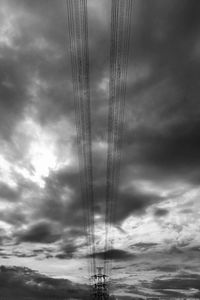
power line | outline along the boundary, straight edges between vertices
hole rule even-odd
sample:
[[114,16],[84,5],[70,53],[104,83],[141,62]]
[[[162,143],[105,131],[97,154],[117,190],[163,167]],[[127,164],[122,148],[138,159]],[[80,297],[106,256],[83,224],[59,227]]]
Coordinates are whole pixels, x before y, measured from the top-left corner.
[[77,140],[79,163],[80,172],[81,194],[83,200],[85,215],[85,228],[89,253],[92,258],[91,261],[90,272],[94,273],[95,267],[95,252],[94,229],[94,204],[93,181],[92,143],[91,139],[91,119],[90,96],[89,71],[88,31],[87,0],[66,0],[67,4],[67,10],[69,34],[70,53],[71,59],[74,96],[75,112],[76,120]]
[[[80,171],[80,175],[81,195],[83,200],[85,216],[85,229],[87,240],[89,255],[91,257],[90,272],[95,274],[96,270],[95,249],[94,218],[94,198],[93,175],[92,146],[91,123],[90,83],[89,76],[89,60],[88,37],[88,27],[87,0],[66,0],[69,34],[70,55],[71,59],[74,96],[76,123],[78,152]],[[107,157],[106,192],[105,233],[105,241],[104,274],[109,274],[111,267],[108,258],[108,254],[112,247],[112,225],[115,220],[115,210],[118,194],[118,187],[120,172],[122,142],[123,138],[124,109],[125,105],[127,74],[128,54],[129,50],[132,6],[133,0],[112,0],[111,4],[110,65],[109,98],[108,127],[108,135],[107,140],[108,144]]]
[[[132,4],[133,0],[112,0],[111,13],[111,32],[110,37],[111,41],[110,50],[110,74],[109,97],[108,129],[108,139],[107,162],[106,191],[106,216],[105,220],[106,226],[105,231],[105,246],[104,269],[107,274],[111,272],[111,267],[108,261],[108,254],[111,253],[113,237],[112,226],[115,220],[115,208],[118,195],[118,187],[120,172],[121,152],[123,132],[124,114],[124,110],[126,91],[127,72],[128,54],[130,40],[130,36]],[[111,264],[111,257],[110,262]]]

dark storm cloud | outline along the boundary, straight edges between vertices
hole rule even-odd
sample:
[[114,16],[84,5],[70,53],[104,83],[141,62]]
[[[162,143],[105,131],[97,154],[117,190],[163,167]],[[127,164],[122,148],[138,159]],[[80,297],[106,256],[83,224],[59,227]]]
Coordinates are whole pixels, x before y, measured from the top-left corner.
[[60,253],[55,256],[56,258],[65,260],[73,257],[72,253],[67,254],[63,253]]
[[177,265],[164,265],[162,266],[157,266],[154,268],[153,269],[153,270],[157,270],[158,271],[170,273],[173,272],[177,272],[179,268],[178,267]]
[[13,16],[13,30],[11,38],[8,34],[8,39],[12,40],[11,44],[2,46],[0,63],[2,71],[0,75],[1,89],[0,97],[1,99],[1,133],[3,137],[10,138],[14,129],[14,125],[20,120],[20,117],[24,117],[25,109],[35,105],[35,97],[39,98],[35,112],[39,122],[42,123],[61,120],[63,116],[70,118],[70,114],[74,110],[72,101],[73,97],[72,92],[69,88],[71,80],[67,47],[66,22],[66,11],[65,2],[63,1],[58,5],[53,1],[49,1],[43,5],[38,1],[20,1],[17,6],[15,1],[3,1],[2,8],[7,10],[7,14]]
[[200,252],[200,245],[197,245],[190,248],[191,251]]
[[38,273],[27,268],[14,267],[10,267],[0,266],[0,272],[1,284],[0,282],[1,290],[1,296],[10,299],[21,299],[27,297],[29,297],[34,300],[39,299],[43,300],[44,299],[58,298],[61,299],[69,299],[73,298],[78,299],[88,299],[88,288],[86,285],[76,284],[68,280],[62,279],[56,279],[45,276]]
[[[63,170],[52,173],[47,180],[47,184],[43,200],[41,201],[42,205],[36,213],[43,217],[48,218],[51,220],[60,221],[67,226],[74,226],[75,229],[71,228],[72,232],[68,231],[69,236],[73,231],[76,236],[80,236],[84,235],[83,227],[84,221],[84,214],[86,213],[83,209],[83,201],[81,197],[81,190],[79,178],[79,174],[74,170]],[[118,206],[116,211],[115,222],[117,223],[122,221],[129,216],[136,214],[137,215],[144,214],[146,209],[151,205],[162,201],[162,198],[152,193],[143,193],[134,188],[130,190],[119,191],[119,196]],[[104,214],[105,208],[105,182],[100,182],[95,188],[95,211],[101,214]],[[67,194],[65,187],[70,188]],[[61,197],[66,199],[66,201],[62,202]]]
[[[185,274],[181,274],[173,276],[169,274],[166,274],[156,278],[153,281],[149,280],[140,280],[140,283],[135,285],[128,284],[118,281],[114,282],[115,288],[120,290],[124,290],[125,292],[130,294],[130,296],[134,294],[137,300],[144,297],[153,297],[151,299],[167,299],[179,299],[185,298],[189,299],[190,298],[194,299],[195,297],[199,299],[199,275],[190,273]],[[167,270],[167,265],[165,269],[161,267],[159,271],[168,273],[175,272],[175,269],[172,267],[171,269]]]
[[26,88],[27,83],[29,74],[26,72],[25,67],[20,60],[16,60],[15,54],[11,52],[6,49],[1,50],[1,54],[3,59],[0,60],[0,65],[2,72],[0,72],[0,103],[1,107],[0,114],[0,133],[2,138],[10,140],[13,129],[16,124],[22,116],[26,103],[26,99],[27,95]]
[[61,235],[61,233],[60,229],[57,224],[50,223],[46,221],[40,221],[36,223],[31,225],[25,230],[22,231],[17,234],[18,240],[21,242],[40,243],[52,243],[60,239]]
[[100,259],[104,259],[106,254],[107,259],[118,260],[122,260],[122,261],[124,260],[135,259],[136,256],[134,254],[124,250],[118,249],[110,249],[112,250],[108,250],[105,252],[99,252],[95,253],[95,257]]
[[71,249],[69,246],[68,252],[59,253],[55,255],[55,257],[62,260],[63,258],[63,260],[70,259],[72,258],[74,253],[76,250],[77,249],[72,246]]
[[154,211],[154,215],[157,217],[161,217],[165,216],[170,212],[166,209],[163,209],[159,208]]
[[184,208],[186,209],[182,209],[180,212],[180,213],[185,214],[190,214],[194,211],[190,208]]
[[[150,163],[155,165],[161,168],[165,171],[171,173],[175,171],[181,172],[183,170],[195,170],[195,165],[199,163],[199,155],[198,155],[200,148],[200,137],[199,133],[200,123],[197,121],[189,121],[174,128],[173,127],[174,132],[170,132],[170,135],[165,134],[165,136],[158,135],[154,137],[152,135],[150,144],[149,145],[148,150],[144,155],[146,154],[146,158]],[[151,149],[151,142],[153,147]]]
[[19,209],[18,205],[15,207],[7,208],[7,209],[0,212],[0,216],[1,220],[9,224],[16,225],[21,225],[25,223],[27,218],[26,214]]
[[162,198],[152,193],[144,193],[133,189],[131,190],[127,190],[124,192],[119,193],[119,199],[118,206],[116,212],[116,221],[122,221],[129,216],[136,214],[137,215],[144,214],[147,207],[151,206],[152,204],[157,203],[162,200]]
[[17,201],[20,194],[20,192],[19,192],[17,188],[17,190],[8,186],[8,185],[4,183],[0,183],[0,199],[3,200],[13,201]]
[[41,204],[35,211],[36,216],[40,216],[40,218],[46,218],[61,223],[68,228],[68,236],[72,236],[73,231],[76,236],[78,236],[78,232],[81,236],[83,235],[84,221],[84,217],[83,204],[81,196],[81,189],[80,185],[79,176],[77,170],[67,171],[64,175],[63,170],[57,172],[53,172],[49,177],[46,182],[46,186],[44,194],[42,199]]
[[75,256],[78,249],[79,249],[83,246],[86,246],[86,243],[79,243],[75,244],[75,242],[76,236],[70,237],[67,234],[65,238],[66,239],[63,239],[62,243],[59,249],[60,250],[59,253],[56,254],[55,257],[61,259],[69,259]]
[[[200,162],[199,157],[200,144],[199,127],[200,123],[198,121],[187,120],[189,121],[183,121],[182,124],[174,126],[166,132],[165,129],[163,132],[151,131],[147,128],[139,129],[139,133],[135,134],[139,137],[134,140],[135,145],[132,145],[133,148],[129,148],[129,152],[130,154],[128,163],[134,165],[134,160],[136,165],[141,164],[141,176],[148,178],[156,179],[179,178],[193,183],[198,184],[199,180],[199,171],[198,166]],[[135,157],[131,156],[134,154]]]
[[[198,168],[199,160],[199,121],[200,107],[198,99],[199,89],[199,55],[195,56],[195,49],[199,42],[200,23],[196,13],[200,11],[200,5],[195,1],[190,2],[177,0],[172,3],[164,1],[140,1],[136,1],[137,15],[135,19],[131,49],[130,67],[134,71],[130,75],[131,82],[131,76],[137,75],[137,68],[141,68],[141,74],[144,66],[149,68],[149,72],[144,79],[136,76],[138,83],[129,86],[127,104],[127,119],[125,135],[124,158],[126,165],[139,166],[141,171],[136,176],[149,179],[168,179],[172,177],[194,181],[199,181],[199,172]],[[145,22],[140,21],[145,19]]]
[[[38,121],[43,124],[62,119],[64,117],[69,119],[74,118],[74,110],[72,89],[71,66],[69,55],[69,45],[66,15],[67,14],[65,1],[62,1],[58,4],[51,0],[41,4],[40,1],[25,1],[21,0],[18,5],[13,1],[9,1],[9,8],[16,13],[22,13],[24,18],[17,20],[20,33],[20,37],[16,41],[18,48],[18,52],[14,51],[15,56],[18,55],[16,60],[19,64],[23,61],[26,67],[25,77],[29,71],[33,74],[32,81],[35,75],[39,81],[37,87],[40,100],[37,105],[37,113]],[[108,51],[108,43],[102,42],[108,39],[108,35],[106,32],[105,23],[101,19],[95,18],[96,10],[91,15],[90,48],[92,72],[91,80],[93,81],[92,87],[95,93],[94,99],[100,100],[102,97],[100,93],[96,93],[94,86],[96,87],[102,74],[107,67],[105,64],[105,52]],[[21,74],[17,72],[20,82],[19,95],[21,90],[25,92],[27,83],[23,79]],[[96,105],[97,116],[103,117],[99,109],[100,105],[99,101],[95,101]],[[102,50],[99,54],[98,60],[96,60],[96,54],[99,49],[100,46]],[[95,23],[95,33],[93,30]],[[19,68],[14,68],[15,72]],[[42,86],[45,82],[45,87]]]
[[116,270],[125,269],[125,267],[116,266],[111,268],[113,269],[111,270]]
[[48,247],[43,247],[45,248],[41,248],[35,249],[28,254],[28,255],[32,255],[34,257],[38,257],[42,258],[41,257],[49,259],[50,258],[52,258],[56,255],[54,255],[56,251],[53,251],[55,250]]
[[[195,1],[184,1],[179,0],[171,2],[167,1],[149,1],[148,3],[144,1],[136,1],[136,8],[135,13],[137,13],[133,26],[133,30],[134,32],[132,42],[131,61],[140,62],[150,62],[154,67],[153,76],[149,77],[151,84],[153,84],[164,76],[169,74],[176,78],[177,74],[181,74],[181,71],[184,70],[191,58],[188,54],[191,54],[194,46],[193,42],[197,40],[198,36],[199,25],[198,12],[200,8],[199,3]],[[186,80],[191,80],[191,77]]]
[[169,279],[155,279],[152,283],[152,287],[155,291],[156,290],[164,291],[168,289],[177,290],[183,290],[198,289],[196,290],[200,291],[200,285],[199,280],[200,278],[198,274],[185,274],[181,275],[178,275],[173,277]]
[[169,250],[168,251],[169,254],[172,255],[178,255],[176,254],[181,255],[179,254],[183,253],[181,249],[178,248],[180,247],[175,246],[171,246]]

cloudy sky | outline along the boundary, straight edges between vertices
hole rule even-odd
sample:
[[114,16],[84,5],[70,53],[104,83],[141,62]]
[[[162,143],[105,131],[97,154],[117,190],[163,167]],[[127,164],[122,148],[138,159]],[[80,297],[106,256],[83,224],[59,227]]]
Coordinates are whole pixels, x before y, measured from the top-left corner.
[[[200,88],[200,2],[196,0],[133,0],[133,7],[124,132],[119,197],[116,214],[114,249],[110,255],[113,259],[112,277],[115,294],[123,296],[143,295],[170,295],[175,296],[186,295],[190,296],[199,295],[200,287],[200,201],[200,104],[199,100]],[[56,278],[60,276],[81,284],[87,282],[87,253],[83,225],[83,208],[80,193],[71,71],[70,63],[66,5],[65,0],[34,0],[0,0],[0,265],[9,265],[25,266]],[[90,68],[92,112],[92,124],[95,188],[95,201],[96,215],[100,220],[103,212],[101,206],[104,200],[106,151],[106,124],[108,109],[110,10],[111,1],[103,0],[88,0]],[[96,229],[97,255],[100,261],[102,257],[103,231],[100,221]]]

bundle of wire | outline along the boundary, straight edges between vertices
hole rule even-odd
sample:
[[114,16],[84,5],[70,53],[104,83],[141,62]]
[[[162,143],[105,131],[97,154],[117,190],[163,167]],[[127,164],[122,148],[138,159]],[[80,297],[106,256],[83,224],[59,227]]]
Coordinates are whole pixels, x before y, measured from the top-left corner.
[[74,95],[75,113],[76,119],[77,141],[80,173],[81,195],[83,200],[85,221],[84,223],[85,227],[85,231],[89,252],[88,254],[91,258],[91,262],[89,269],[90,274],[94,274],[96,269],[95,258],[94,226],[94,204],[93,181],[92,145],[91,144],[91,118],[90,95],[89,68],[88,34],[87,0],[67,0],[67,9],[70,53],[72,70],[72,76]]
[[[117,198],[117,189],[119,180],[124,117],[124,109],[126,93],[127,70],[129,46],[130,40],[131,16],[133,0],[112,0],[111,4],[110,65],[109,99],[108,122],[108,140],[106,185],[105,208],[105,221],[104,274],[110,274],[111,270],[111,257],[110,255],[112,247],[112,225],[115,221],[115,209]],[[67,4],[67,8],[69,39],[74,95],[78,153],[80,169],[81,189],[81,194],[83,199],[85,215],[85,230],[89,252],[88,256],[92,258],[89,267],[90,276],[96,272],[95,246],[94,223],[94,199],[93,176],[92,146],[91,133],[91,118],[90,95],[89,68],[88,31],[87,0],[66,0]]]
[[111,271],[113,235],[112,229],[112,225],[115,221],[116,201],[117,203],[121,158],[121,153],[123,137],[124,112],[125,106],[128,57],[130,40],[131,18],[133,0],[112,0],[111,15],[111,28],[110,39],[111,43],[110,48],[110,70],[109,93],[108,131],[107,167],[106,184],[106,206],[105,227],[104,272],[110,275]]

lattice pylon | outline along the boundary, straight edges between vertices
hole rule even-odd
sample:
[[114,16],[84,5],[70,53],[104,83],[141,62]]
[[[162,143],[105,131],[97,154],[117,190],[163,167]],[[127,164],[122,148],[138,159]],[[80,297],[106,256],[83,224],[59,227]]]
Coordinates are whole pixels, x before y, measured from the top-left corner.
[[103,267],[97,267],[97,274],[93,275],[92,278],[92,289],[91,298],[94,300],[108,300],[109,298],[108,285],[108,281],[107,283],[108,276],[104,274],[103,275],[102,269],[103,271]]

